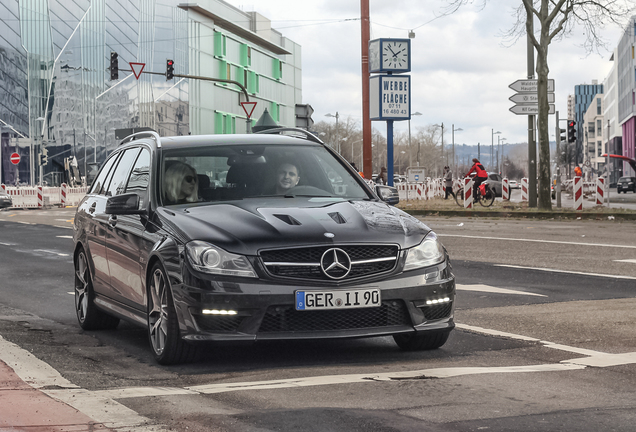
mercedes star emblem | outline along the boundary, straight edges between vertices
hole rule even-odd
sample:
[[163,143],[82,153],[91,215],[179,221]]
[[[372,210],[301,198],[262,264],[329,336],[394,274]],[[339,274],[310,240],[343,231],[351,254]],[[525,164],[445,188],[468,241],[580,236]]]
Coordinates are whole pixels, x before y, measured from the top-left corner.
[[325,275],[332,279],[341,279],[347,276],[351,269],[351,260],[348,254],[344,250],[337,248],[330,248],[322,256],[320,261],[322,270]]

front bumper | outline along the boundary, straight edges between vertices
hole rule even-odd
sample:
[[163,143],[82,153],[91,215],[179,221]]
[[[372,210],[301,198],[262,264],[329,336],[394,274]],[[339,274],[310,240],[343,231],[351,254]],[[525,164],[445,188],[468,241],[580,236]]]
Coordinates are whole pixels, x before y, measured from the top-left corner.
[[[454,327],[455,281],[447,261],[438,265],[420,270],[386,276],[381,280],[339,286],[313,285],[296,285],[290,282],[253,280],[223,281],[204,275],[190,274],[183,280],[189,282],[172,285],[182,338],[191,341],[240,341],[351,338],[382,336],[418,331],[443,330],[451,331]],[[360,288],[376,288],[380,290],[382,306],[373,308],[317,310],[295,311],[295,291],[301,289],[305,291],[316,290],[323,291]],[[235,311],[236,315],[204,314],[202,310]],[[446,299],[447,301],[427,305],[427,301]]]

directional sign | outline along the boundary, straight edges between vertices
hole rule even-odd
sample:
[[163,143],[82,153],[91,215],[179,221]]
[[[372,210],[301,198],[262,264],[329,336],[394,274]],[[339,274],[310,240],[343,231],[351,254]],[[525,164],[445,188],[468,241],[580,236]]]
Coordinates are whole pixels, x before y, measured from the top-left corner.
[[10,155],[10,159],[11,163],[15,165],[19,164],[20,160],[21,159],[19,154],[14,152]]
[[[511,101],[518,104],[527,104],[525,103],[534,104],[538,104],[538,97],[537,93],[518,93],[509,98],[510,102]],[[555,93],[547,93],[548,103],[555,103]]]
[[129,62],[132,71],[135,76],[136,79],[138,80],[145,66],[145,63],[143,63]]
[[[516,105],[508,109],[515,114],[520,115],[538,115],[539,111],[538,104],[530,104],[526,105]],[[549,104],[549,114],[555,114],[555,104]]]
[[[529,93],[537,93],[538,89],[538,79],[524,79],[518,80],[508,86],[510,88],[518,92]],[[548,79],[547,88],[548,86],[548,92],[554,92],[554,79]]]
[[257,103],[258,102],[240,102],[240,103],[246,114],[248,119],[250,119],[253,112]]

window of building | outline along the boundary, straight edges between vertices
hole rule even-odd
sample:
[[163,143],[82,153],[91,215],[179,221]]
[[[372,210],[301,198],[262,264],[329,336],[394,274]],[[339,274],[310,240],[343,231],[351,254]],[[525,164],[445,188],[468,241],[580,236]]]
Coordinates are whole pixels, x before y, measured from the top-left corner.
[[281,80],[282,78],[282,62],[278,59],[274,58],[273,61],[273,67],[272,74],[273,78],[277,80]]
[[593,122],[588,122],[588,134],[590,137],[594,137],[595,135],[595,123]]
[[246,44],[241,44],[240,49],[240,64],[245,67],[250,67],[251,65],[251,47]]
[[597,136],[602,136],[602,121],[601,119],[597,119],[596,130],[597,128]]
[[596,155],[600,157],[603,153],[603,148],[602,143],[603,142],[599,141],[597,143],[598,154]]
[[227,37],[220,32],[215,31],[214,36],[214,52],[215,56],[222,57],[226,57],[227,42]]
[[601,109],[601,98],[597,98],[597,115],[601,115],[602,114]]

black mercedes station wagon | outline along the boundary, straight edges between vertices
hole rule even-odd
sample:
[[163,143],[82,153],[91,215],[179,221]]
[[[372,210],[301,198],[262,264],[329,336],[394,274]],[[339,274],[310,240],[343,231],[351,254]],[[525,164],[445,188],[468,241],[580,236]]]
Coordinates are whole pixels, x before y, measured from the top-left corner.
[[105,162],[90,189],[78,207],[74,225],[75,306],[79,324],[84,330],[113,329],[123,319],[147,328],[150,345],[158,364],[172,364],[193,360],[198,344],[213,342],[373,337],[390,335],[403,350],[424,350],[442,347],[454,326],[455,282],[447,252],[430,227],[391,205],[398,202],[395,189],[380,185],[373,190],[345,160],[308,131],[282,128],[248,135],[228,135],[161,137],[153,132],[141,132],[126,138]]

